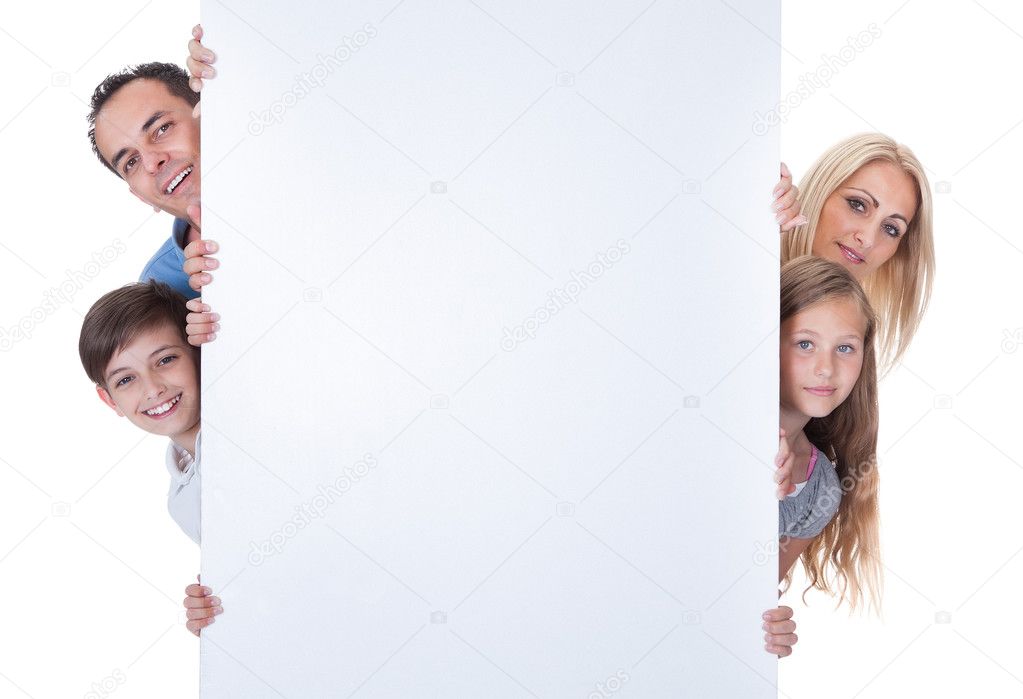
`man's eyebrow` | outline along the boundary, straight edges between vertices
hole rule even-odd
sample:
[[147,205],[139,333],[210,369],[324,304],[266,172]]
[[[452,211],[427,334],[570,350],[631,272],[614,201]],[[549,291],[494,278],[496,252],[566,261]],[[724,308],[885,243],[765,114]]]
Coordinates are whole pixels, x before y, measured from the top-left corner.
[[[165,110],[160,110],[151,115],[144,123],[140,129],[140,134],[144,135],[155,122],[169,113]],[[121,148],[116,154],[111,163],[112,167],[116,170],[119,162],[123,156],[127,154],[130,148]]]
[[[173,345],[165,345],[158,348],[149,355],[150,358],[168,349],[183,349],[182,345],[171,344]],[[117,373],[130,370],[130,367],[120,367],[109,372],[106,376],[106,380],[109,384],[110,379]]]

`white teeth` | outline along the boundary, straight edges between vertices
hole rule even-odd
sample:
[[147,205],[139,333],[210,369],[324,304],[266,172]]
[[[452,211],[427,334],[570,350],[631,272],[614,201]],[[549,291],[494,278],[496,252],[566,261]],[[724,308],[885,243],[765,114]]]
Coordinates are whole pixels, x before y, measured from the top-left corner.
[[171,182],[168,186],[165,191],[166,194],[171,194],[179,183],[194,169],[190,166],[183,171],[175,178]]
[[155,408],[144,411],[145,414],[153,416],[163,414],[172,408],[180,399],[180,395],[173,399]]

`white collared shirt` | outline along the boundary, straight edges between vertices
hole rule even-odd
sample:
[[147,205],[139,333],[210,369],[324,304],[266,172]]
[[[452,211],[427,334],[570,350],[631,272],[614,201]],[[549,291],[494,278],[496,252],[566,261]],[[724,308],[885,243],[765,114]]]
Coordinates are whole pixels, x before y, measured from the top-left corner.
[[171,516],[185,534],[198,544],[200,543],[200,516],[201,494],[200,453],[200,434],[196,435],[195,458],[172,441],[168,445],[166,456],[166,465],[170,474],[170,488],[168,494],[168,509]]

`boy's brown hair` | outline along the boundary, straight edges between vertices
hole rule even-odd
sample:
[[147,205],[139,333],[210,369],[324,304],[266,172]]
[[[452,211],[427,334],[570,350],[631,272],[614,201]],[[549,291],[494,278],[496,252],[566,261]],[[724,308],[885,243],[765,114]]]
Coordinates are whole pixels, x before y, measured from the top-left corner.
[[166,323],[173,325],[179,332],[183,342],[188,345],[185,329],[187,312],[185,297],[164,283],[151,280],[145,282],[133,283],[107,293],[94,303],[86,315],[80,334],[79,353],[85,371],[91,380],[99,386],[106,388],[104,373],[111,357],[129,344],[140,334]]

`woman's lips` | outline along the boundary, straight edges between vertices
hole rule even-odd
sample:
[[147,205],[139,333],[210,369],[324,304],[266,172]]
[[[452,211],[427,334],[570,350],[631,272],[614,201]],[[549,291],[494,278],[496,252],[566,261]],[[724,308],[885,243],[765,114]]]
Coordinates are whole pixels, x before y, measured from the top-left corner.
[[849,248],[845,246],[838,242],[838,246],[842,252],[845,257],[856,264],[861,264],[865,262],[865,260]]

